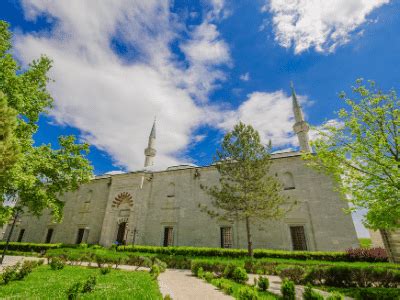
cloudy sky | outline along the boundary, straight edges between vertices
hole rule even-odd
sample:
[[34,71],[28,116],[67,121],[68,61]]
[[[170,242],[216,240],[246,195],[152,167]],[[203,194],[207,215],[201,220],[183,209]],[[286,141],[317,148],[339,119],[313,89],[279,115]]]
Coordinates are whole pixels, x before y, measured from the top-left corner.
[[157,153],[156,163],[159,168],[182,163],[209,164],[223,134],[239,120],[252,124],[260,133],[266,143],[270,138],[276,150],[296,149],[298,143],[292,132],[293,117],[290,105],[289,91],[290,81],[294,83],[309,123],[315,127],[335,118],[335,114],[343,105],[337,94],[342,91],[348,91],[357,78],[373,79],[384,89],[399,88],[400,68],[400,2],[392,0],[199,0],[162,1],[150,0],[75,0],[61,1],[39,0],[1,0],[0,5],[0,18],[9,22],[14,33],[14,55],[24,66],[43,53],[52,58],[55,63],[50,75],[54,80],[49,87],[55,99],[55,106],[50,117],[43,117],[40,121],[41,128],[36,137],[36,143],[56,143],[57,135],[73,133],[92,144],[90,158],[97,174],[118,170],[133,170],[142,168],[144,160],[143,153],[154,117],[157,117]]

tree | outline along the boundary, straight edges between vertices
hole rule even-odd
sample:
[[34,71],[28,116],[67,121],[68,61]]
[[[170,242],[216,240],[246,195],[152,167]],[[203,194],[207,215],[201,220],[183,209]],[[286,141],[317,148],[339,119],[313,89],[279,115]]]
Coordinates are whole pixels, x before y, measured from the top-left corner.
[[[26,69],[22,70],[11,54],[11,35],[6,22],[0,21],[0,160],[0,223],[5,223],[16,210],[26,209],[39,216],[44,209],[48,208],[56,220],[61,220],[62,214],[63,202],[58,199],[64,192],[77,189],[81,183],[88,181],[92,175],[92,168],[86,157],[90,145],[75,143],[75,136],[60,136],[58,149],[53,149],[51,145],[45,145],[35,146],[33,136],[38,131],[38,122],[40,115],[46,114],[52,106],[53,100],[47,89],[47,84],[50,80],[47,74],[51,66],[51,60],[45,56],[33,61]],[[18,206],[13,208],[6,206],[6,202],[11,199],[18,199]]]
[[369,209],[363,222],[367,227],[372,229],[387,230],[400,228],[400,102],[394,90],[385,93],[376,89],[374,82],[370,81],[368,87],[362,84],[364,80],[360,79],[352,89],[356,99],[350,99],[344,92],[340,96],[348,106],[338,113],[339,121],[338,126],[326,126],[319,130],[320,138],[312,143],[317,155],[306,154],[305,157],[310,160],[311,165],[333,176],[337,183],[341,192],[354,205],[352,209],[363,208]]
[[217,151],[216,160],[216,167],[220,176],[218,186],[207,187],[201,186],[213,199],[212,204],[217,211],[209,210],[205,207],[203,207],[211,216],[226,219],[230,219],[237,218],[245,221],[248,246],[248,256],[253,256],[251,229],[251,225],[254,220],[278,219],[284,216],[288,209],[284,205],[289,199],[286,195],[282,194],[282,185],[275,176],[268,175],[271,164],[270,145],[266,148],[260,141],[259,133],[252,126],[243,124],[241,122],[234,127],[233,131],[226,134],[221,145],[221,149]]

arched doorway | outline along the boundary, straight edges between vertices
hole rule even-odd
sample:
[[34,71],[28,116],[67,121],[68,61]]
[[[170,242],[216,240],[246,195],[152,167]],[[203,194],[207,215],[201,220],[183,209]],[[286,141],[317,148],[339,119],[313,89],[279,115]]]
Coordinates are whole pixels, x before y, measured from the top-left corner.
[[127,224],[127,222],[121,222],[118,226],[117,238],[116,241],[120,244],[124,244],[125,242],[125,235]]

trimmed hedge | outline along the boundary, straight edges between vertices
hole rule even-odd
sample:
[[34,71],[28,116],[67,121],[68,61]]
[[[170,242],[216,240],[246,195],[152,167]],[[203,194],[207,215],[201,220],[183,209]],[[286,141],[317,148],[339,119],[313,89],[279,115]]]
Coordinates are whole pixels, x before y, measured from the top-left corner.
[[[33,252],[38,252],[45,251],[51,249],[56,249],[61,248],[67,246],[65,245],[60,243],[56,244],[46,244],[32,243],[28,243],[10,242],[8,248],[8,250],[14,251]],[[0,249],[4,249],[6,242],[0,242]]]
[[[215,257],[238,258],[247,258],[247,250],[243,249],[233,249],[198,247],[187,247],[183,246],[173,247],[169,247],[130,245],[125,246],[119,246],[116,250],[119,252],[137,252],[164,255],[199,257]],[[356,261],[365,262],[374,262],[379,261],[384,262],[388,260],[381,256],[378,261],[376,257],[369,255],[354,255],[355,248],[352,252],[322,252],[300,251],[291,251],[264,249],[254,249],[254,258],[276,258],[285,259],[306,260],[335,261],[352,262]],[[91,248],[102,248],[101,246],[93,245],[88,245],[52,244],[22,243],[12,242],[9,245],[9,250],[29,252],[41,252],[45,250],[63,248],[84,248],[84,246]],[[4,248],[6,242],[0,242],[0,249]]]
[[[118,247],[118,251],[135,252],[149,253],[171,255],[179,255],[195,257],[209,257],[216,256],[220,257],[239,258],[247,257],[247,250],[243,249],[210,248],[202,247],[183,247],[185,246],[174,247],[139,246],[127,245],[129,246],[122,246]],[[303,260],[314,260],[337,261],[354,261],[344,252],[322,252],[300,251],[268,250],[270,249],[254,249],[254,258],[281,258]]]

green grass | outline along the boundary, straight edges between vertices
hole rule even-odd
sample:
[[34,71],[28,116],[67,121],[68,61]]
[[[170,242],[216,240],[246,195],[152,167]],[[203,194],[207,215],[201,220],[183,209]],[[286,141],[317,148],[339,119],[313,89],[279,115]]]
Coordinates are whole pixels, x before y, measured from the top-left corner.
[[73,284],[78,281],[84,281],[91,275],[97,275],[97,285],[92,293],[84,294],[80,294],[80,299],[141,299],[145,300],[162,299],[161,293],[159,291],[156,281],[152,280],[150,276],[147,272],[132,272],[120,270],[112,270],[109,274],[101,275],[99,269],[95,268],[91,268],[67,266],[63,269],[58,271],[53,271],[47,266],[41,266],[37,268],[22,281],[13,281],[6,285],[0,285],[0,298],[3,299],[66,299],[66,290]]
[[372,244],[372,242],[370,238],[359,238],[360,246],[362,248],[370,248]]

